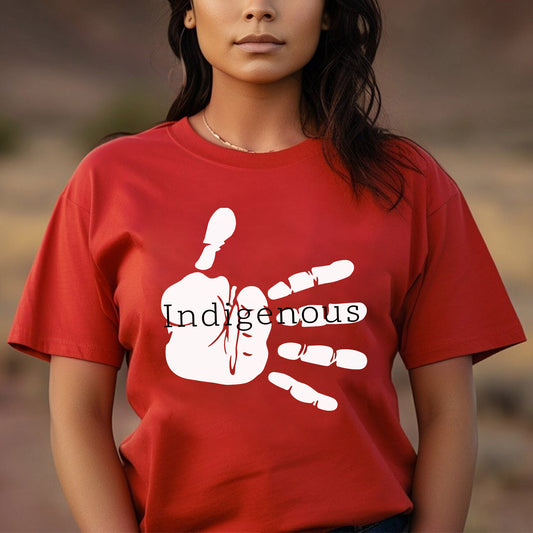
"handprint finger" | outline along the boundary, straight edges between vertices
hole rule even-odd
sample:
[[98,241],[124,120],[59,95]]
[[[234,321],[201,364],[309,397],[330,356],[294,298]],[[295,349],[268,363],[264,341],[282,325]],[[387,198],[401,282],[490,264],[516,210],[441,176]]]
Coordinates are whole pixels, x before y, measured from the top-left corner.
[[354,272],[354,264],[349,260],[338,260],[329,265],[313,267],[310,271],[296,273],[288,278],[289,285],[283,282],[279,282],[273,286],[268,291],[268,296],[272,299],[278,299],[289,295],[293,293],[308,289],[318,285],[335,282],[349,277]]
[[242,360],[252,357],[256,360],[266,360],[268,356],[267,340],[272,326],[270,322],[262,322],[258,319],[258,315],[265,307],[267,303],[266,299],[262,291],[257,287],[253,286],[249,286],[244,288],[238,293],[229,323],[236,324],[236,328],[228,328],[228,348],[233,350],[236,363],[237,357],[241,357],[239,365],[252,364],[256,363]]
[[195,267],[200,270],[206,270],[212,267],[216,254],[225,243],[226,240],[234,233],[236,226],[236,218],[234,212],[229,208],[218,208],[211,216],[207,226],[205,237],[203,243],[206,244],[199,258],[195,264]]
[[339,403],[332,397],[320,393],[308,385],[300,382],[285,374],[277,372],[271,372],[268,376],[269,381],[278,387],[288,391],[291,395],[294,398],[301,402],[311,404],[320,409],[326,411],[332,411],[336,409]]
[[324,366],[330,366],[335,363],[337,367],[354,370],[359,370],[365,368],[367,364],[367,358],[364,353],[351,349],[341,349],[335,350],[329,346],[319,345],[309,345],[289,342],[281,344],[278,348],[278,355],[286,359],[293,360],[300,360],[304,362]]
[[303,327],[313,327],[324,326],[330,324],[350,324],[359,322],[365,318],[367,314],[367,309],[366,305],[360,302],[350,302],[325,305],[308,305],[297,308],[290,307],[278,308],[280,311],[276,317],[277,322],[282,325],[293,326],[300,324]]

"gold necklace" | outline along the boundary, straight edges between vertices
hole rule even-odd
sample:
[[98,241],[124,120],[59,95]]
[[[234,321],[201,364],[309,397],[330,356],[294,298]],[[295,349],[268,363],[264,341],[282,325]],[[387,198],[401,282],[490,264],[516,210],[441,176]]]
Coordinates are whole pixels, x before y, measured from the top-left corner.
[[[247,149],[243,147],[236,145],[225,140],[209,126],[206,117],[206,112],[204,108],[202,115],[203,120],[204,124],[210,133],[218,140],[227,146],[231,148],[242,152],[251,153],[256,153],[255,151]],[[269,150],[269,152],[273,152],[276,150]]]

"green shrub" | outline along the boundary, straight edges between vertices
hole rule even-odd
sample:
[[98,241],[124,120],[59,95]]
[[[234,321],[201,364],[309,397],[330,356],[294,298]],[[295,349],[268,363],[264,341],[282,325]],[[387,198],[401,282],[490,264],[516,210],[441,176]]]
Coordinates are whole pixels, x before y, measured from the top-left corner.
[[7,117],[0,115],[0,156],[11,154],[18,148],[21,138],[21,127],[14,121]]
[[165,119],[168,103],[156,98],[151,94],[141,91],[127,91],[118,94],[96,114],[80,127],[79,134],[79,139],[83,149],[90,149],[97,145],[106,137],[119,133],[135,133],[151,127]]

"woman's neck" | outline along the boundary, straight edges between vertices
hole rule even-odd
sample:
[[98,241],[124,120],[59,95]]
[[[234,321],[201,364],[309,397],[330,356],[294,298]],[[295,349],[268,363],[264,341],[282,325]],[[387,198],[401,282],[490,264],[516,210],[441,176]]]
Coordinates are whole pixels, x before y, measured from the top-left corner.
[[[210,128],[223,139],[234,145],[256,152],[265,152],[284,149],[303,141],[306,137],[302,132],[299,109],[301,89],[301,80],[297,77],[287,78],[272,84],[244,83],[214,70],[211,100],[205,110],[205,117]],[[190,118],[191,125],[201,136],[213,143],[227,146],[213,135],[206,126],[202,111]]]

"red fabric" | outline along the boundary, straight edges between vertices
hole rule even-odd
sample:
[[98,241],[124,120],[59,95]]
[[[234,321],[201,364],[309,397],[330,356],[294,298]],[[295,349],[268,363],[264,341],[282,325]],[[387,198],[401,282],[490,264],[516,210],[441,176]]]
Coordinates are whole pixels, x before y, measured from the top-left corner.
[[[389,372],[398,350],[408,368],[472,353],[475,361],[524,339],[524,334],[496,270],[459,189],[430,155],[406,141],[397,145],[408,151],[422,172],[406,171],[406,200],[390,213],[378,205],[368,193],[355,202],[348,185],[328,168],[318,140],[310,140],[278,153],[248,154],[221,148],[197,136],[186,119],[109,142],[93,151],[82,162],[60,198],[25,289],[8,342],[16,348],[46,359],[50,353],[120,366],[125,352],[129,354],[128,399],[142,420],[138,428],[120,447],[143,531],[256,531],[328,529],[347,524],[366,524],[412,508],[409,494],[415,454],[399,424],[397,402]],[[282,325],[276,317],[279,309],[342,304],[356,305],[344,308],[344,323],[312,324]],[[248,329],[200,324],[202,310],[217,309],[222,320],[225,303],[266,313]],[[300,274],[312,287],[280,297],[273,288],[281,281],[291,289],[300,287],[291,275]],[[196,325],[177,324],[178,306],[195,311]],[[312,362],[314,350],[333,354],[329,361]],[[341,349],[350,351],[348,369],[341,356]],[[195,266],[205,248],[204,267]],[[312,321],[314,310],[308,307],[304,317]],[[282,344],[293,358],[282,357]],[[216,229],[206,236],[209,220]],[[231,212],[236,223],[231,233]]]

